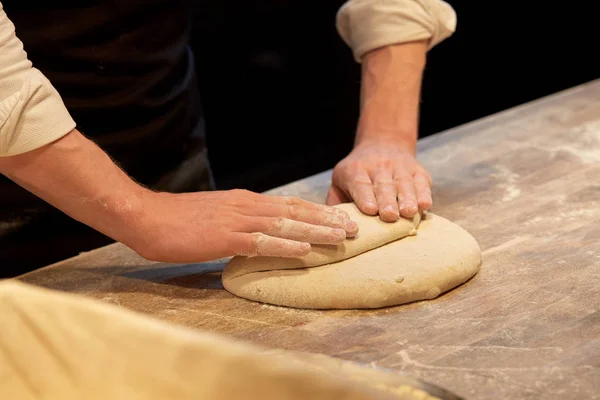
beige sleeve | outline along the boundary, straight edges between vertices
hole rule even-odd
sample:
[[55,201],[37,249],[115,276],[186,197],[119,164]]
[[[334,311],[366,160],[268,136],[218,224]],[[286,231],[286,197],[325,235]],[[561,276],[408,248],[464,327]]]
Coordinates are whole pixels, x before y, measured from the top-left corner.
[[346,44],[350,47],[357,62],[361,62],[363,55],[372,50],[389,45],[428,39],[428,50],[453,34],[456,28],[457,17],[453,8],[446,2],[439,0],[349,0],[338,11],[336,23],[338,32]]
[[43,146],[65,135],[74,129],[76,125],[66,108],[60,96],[48,80],[40,71],[33,67],[27,56],[22,43],[15,35],[15,27],[8,17],[0,2],[0,157],[21,154]]

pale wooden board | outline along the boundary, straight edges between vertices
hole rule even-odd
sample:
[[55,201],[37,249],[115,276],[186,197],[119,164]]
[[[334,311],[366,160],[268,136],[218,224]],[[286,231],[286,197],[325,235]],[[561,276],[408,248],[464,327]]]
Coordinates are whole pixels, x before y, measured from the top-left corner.
[[[208,331],[219,332],[269,347],[315,352],[404,371],[470,399],[518,398],[523,399],[600,399],[600,175],[600,80],[419,141],[419,157],[434,179],[434,212],[463,226],[478,240],[484,253],[482,271],[468,283],[435,300],[374,311],[325,311],[293,310],[254,303],[233,297],[220,287],[220,263],[186,266],[147,263],[122,245],[112,245],[23,276],[22,281],[86,295],[154,315],[165,320]],[[327,172],[280,188],[275,193],[295,195],[323,203],[331,172]]]

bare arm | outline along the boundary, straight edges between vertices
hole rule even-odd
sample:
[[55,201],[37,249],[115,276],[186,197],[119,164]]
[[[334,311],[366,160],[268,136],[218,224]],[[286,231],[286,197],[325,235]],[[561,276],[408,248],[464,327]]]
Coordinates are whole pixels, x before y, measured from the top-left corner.
[[104,152],[93,143],[81,135],[76,129],[54,142],[42,147],[19,155],[8,157],[0,157],[0,172],[18,184],[76,219],[125,244],[134,245],[134,233],[138,230],[143,214],[142,197],[147,191],[134,183],[124,172],[120,170]]
[[356,144],[372,141],[383,140],[387,142],[394,143],[414,154],[416,150],[416,143],[418,135],[418,127],[420,94],[423,72],[426,60],[426,41],[393,45],[371,51],[364,56],[362,67],[361,105],[361,113],[356,136]]
[[388,46],[371,51],[364,56],[362,67],[361,112],[353,151],[337,165],[334,171],[331,189],[328,196],[328,204],[335,204],[353,199],[363,212],[372,215],[379,214],[384,221],[393,222],[401,216],[411,217],[420,210],[428,210],[432,204],[430,174],[415,160],[419,113],[420,93],[427,46],[425,40]]
[[97,146],[78,132],[59,94],[39,70],[34,68],[0,2],[0,172],[74,218],[127,245],[146,258],[170,262],[196,262],[236,255],[300,256],[309,253],[312,244],[336,244],[355,234],[358,228],[342,210],[308,202],[295,198],[268,196],[241,190],[181,194],[155,193],[136,184]]
[[19,155],[0,158],[0,172],[72,217],[127,245],[144,257],[152,260],[170,262],[197,262],[237,255],[256,255],[293,257],[307,254],[311,249],[310,244],[337,244],[356,233],[358,227],[340,210],[294,198],[271,196],[240,190],[175,194],[154,192],[137,185],[98,147],[75,130],[60,139],[40,148]]
[[401,216],[410,218],[420,210],[428,210],[432,204],[430,176],[415,158],[418,129],[420,92],[427,51],[452,34],[456,24],[456,16],[451,6],[442,0],[348,0],[338,13],[337,26],[341,37],[352,49],[355,60],[362,63],[361,113],[355,139],[355,146],[351,153],[336,165],[333,172],[332,184],[328,194],[327,203],[334,204],[353,200],[364,213],[372,215],[379,214],[383,221],[394,222]]

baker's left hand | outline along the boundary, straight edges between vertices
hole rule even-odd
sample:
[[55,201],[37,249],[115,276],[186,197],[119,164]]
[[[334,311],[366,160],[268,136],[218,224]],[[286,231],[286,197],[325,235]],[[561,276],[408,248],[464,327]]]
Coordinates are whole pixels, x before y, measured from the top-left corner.
[[414,151],[391,140],[372,140],[358,143],[350,154],[338,163],[333,170],[332,183],[327,196],[327,205],[333,205],[353,201],[362,212],[368,215],[379,215],[382,220],[388,222],[394,222],[401,216],[411,219],[418,211],[427,210],[432,206],[431,181],[429,173],[419,164],[414,155]]

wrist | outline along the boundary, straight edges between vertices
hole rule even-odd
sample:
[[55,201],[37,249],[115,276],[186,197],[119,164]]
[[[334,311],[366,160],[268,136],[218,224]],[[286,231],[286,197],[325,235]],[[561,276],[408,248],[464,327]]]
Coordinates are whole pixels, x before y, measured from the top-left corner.
[[147,213],[144,199],[150,191],[137,183],[118,167],[108,155],[94,143],[76,130],[63,139],[46,148],[37,158],[36,163],[43,167],[49,176],[44,179],[38,176],[35,193],[73,218],[130,247],[144,235],[143,228]]
[[389,146],[401,150],[407,151],[414,155],[416,151],[416,145],[418,137],[418,132],[417,123],[413,121],[414,118],[401,114],[391,117],[387,114],[385,109],[368,109],[364,108],[359,119],[355,141],[355,146],[369,145],[373,144]]
[[115,235],[112,237],[140,254],[140,249],[151,247],[156,238],[160,235],[157,231],[160,224],[157,221],[157,209],[156,204],[161,193],[154,192],[139,185],[132,181],[132,185],[116,199],[113,202],[117,207],[111,212],[114,223]]
[[355,148],[374,145],[377,146],[384,146],[416,155],[417,134],[410,131],[399,131],[395,132],[381,131],[372,131],[365,134],[357,133],[355,144]]

